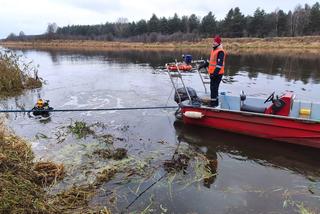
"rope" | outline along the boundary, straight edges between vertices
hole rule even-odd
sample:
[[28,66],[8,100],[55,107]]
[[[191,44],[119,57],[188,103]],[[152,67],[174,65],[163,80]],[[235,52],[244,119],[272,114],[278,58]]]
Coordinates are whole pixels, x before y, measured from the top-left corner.
[[152,106],[150,107],[132,107],[114,108],[101,108],[93,109],[95,108],[73,109],[57,109],[39,110],[28,110],[24,109],[18,110],[0,110],[0,113],[19,113],[38,112],[75,112],[94,111],[113,111],[132,110],[141,110],[160,109],[170,109],[179,107],[177,106]]

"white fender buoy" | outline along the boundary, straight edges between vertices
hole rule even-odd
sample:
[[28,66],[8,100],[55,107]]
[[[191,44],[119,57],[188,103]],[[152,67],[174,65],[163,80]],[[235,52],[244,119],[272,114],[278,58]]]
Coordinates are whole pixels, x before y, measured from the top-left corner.
[[188,118],[196,119],[200,119],[204,116],[201,112],[193,111],[185,111],[183,115]]

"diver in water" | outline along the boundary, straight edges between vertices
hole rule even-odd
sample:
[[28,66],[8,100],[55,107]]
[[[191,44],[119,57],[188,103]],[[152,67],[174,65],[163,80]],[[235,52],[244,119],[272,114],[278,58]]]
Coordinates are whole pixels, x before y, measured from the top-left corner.
[[41,99],[38,99],[36,104],[35,105],[32,109],[32,114],[35,116],[49,117],[50,115],[50,110],[53,110],[53,108],[49,106],[49,100],[44,100],[40,98]]

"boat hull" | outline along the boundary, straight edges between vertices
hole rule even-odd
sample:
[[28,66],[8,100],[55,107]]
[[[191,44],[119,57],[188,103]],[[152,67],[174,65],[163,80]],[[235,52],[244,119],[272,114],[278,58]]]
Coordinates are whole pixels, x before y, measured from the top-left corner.
[[[191,124],[209,127],[242,134],[284,142],[306,146],[317,148],[320,148],[320,122],[310,120],[278,116],[268,115],[263,114],[228,110],[202,107],[183,106],[181,107],[182,117],[185,124]],[[190,112],[196,112],[201,113],[202,117],[192,118]]]

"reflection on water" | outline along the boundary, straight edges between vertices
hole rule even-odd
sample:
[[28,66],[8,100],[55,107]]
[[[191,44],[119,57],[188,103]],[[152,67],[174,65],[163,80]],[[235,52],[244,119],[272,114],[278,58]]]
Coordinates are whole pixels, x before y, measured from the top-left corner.
[[[274,55],[250,54],[239,55],[229,54],[227,60],[226,67],[227,75],[234,76],[240,71],[247,71],[249,77],[253,78],[257,77],[259,73],[284,76],[288,81],[295,80],[295,81],[300,80],[305,84],[310,83],[318,84],[320,80],[320,58],[317,56],[302,57],[298,56]],[[192,54],[194,60],[208,59],[210,54],[200,50],[196,51],[152,51],[148,50],[140,51],[129,51],[121,50],[119,51],[108,51],[100,52],[96,51],[84,52],[76,52],[70,51],[64,52],[48,51],[53,62],[58,64],[62,61],[69,61],[73,62],[78,61],[90,61],[94,59],[96,60],[123,63],[145,64],[154,68],[162,67],[165,63],[172,62],[176,59],[182,60],[182,54]]]
[[[203,128],[194,126],[187,126],[178,121],[173,124],[180,139],[188,144],[205,151],[206,155],[216,159],[218,168],[217,173],[217,178],[212,189],[213,195],[219,195],[219,192],[231,198],[235,195],[241,195],[241,200],[244,204],[234,207],[230,207],[230,212],[235,213],[249,212],[255,213],[262,210],[266,213],[273,212],[290,213],[291,211],[287,209],[283,209],[287,200],[296,205],[303,203],[315,208],[315,213],[319,212],[319,196],[309,188],[315,186],[319,194],[320,169],[319,167],[320,160],[319,151],[298,146],[293,146],[270,141],[233,134],[207,128]],[[297,175],[303,175],[301,178]]]
[[281,168],[286,170],[290,170],[296,173],[303,174],[307,176],[320,176],[320,169],[317,165],[320,160],[319,151],[315,150],[312,148],[308,148],[287,144],[257,138],[253,138],[236,134],[228,133],[212,129],[194,126],[184,126],[181,121],[176,121],[174,125],[178,136],[186,142],[199,147],[205,147],[208,154],[227,153],[234,157],[241,157],[241,160],[254,160],[255,162],[264,166],[272,166]]
[[247,71],[250,78],[256,78],[259,73],[264,73],[272,76],[277,75],[284,76],[287,81],[295,80],[294,81],[300,80],[305,84],[309,83],[313,83],[318,84],[320,79],[320,61],[319,57],[309,58],[300,58],[297,56],[277,56],[273,55],[269,56],[263,55],[229,55],[228,58],[228,75],[236,75],[238,71]]
[[[252,54],[234,55],[230,54],[226,61],[225,84],[220,87],[222,91],[239,94],[241,90],[245,90],[248,95],[259,96],[265,96],[275,91],[279,94],[288,90],[294,92],[299,99],[314,101],[318,101],[319,97],[316,92],[320,90],[319,86],[320,76],[320,59],[316,56],[300,56],[270,55]],[[172,62],[176,59],[181,60],[183,54],[192,54],[193,59],[208,59],[209,54],[202,50],[194,51],[152,51],[148,50],[140,51],[130,51],[120,50],[118,51],[107,51],[103,52],[95,51],[86,52],[62,51],[51,51],[45,52],[51,57],[51,61],[57,66],[65,62],[77,64],[86,63],[86,64],[95,63],[101,63],[109,65],[119,64],[117,65],[125,70],[129,65],[138,65],[142,67],[150,67],[158,71],[168,62]],[[201,84],[196,87],[202,89]]]
[[[7,115],[10,125],[16,133],[30,140],[37,159],[48,159],[64,163],[68,172],[64,180],[55,186],[55,191],[61,191],[61,188],[93,182],[105,166],[120,167],[114,179],[101,185],[90,203],[92,206],[113,207],[115,212],[144,211],[162,213],[290,213],[307,208],[319,213],[320,183],[320,158],[318,150],[237,135],[206,128],[185,126],[175,121],[174,110],[138,110],[140,111],[82,112],[53,113],[49,122],[41,123],[22,114]],[[1,108],[31,108],[39,96],[49,100],[53,108],[94,108],[173,105],[172,89],[168,75],[159,68],[166,63],[182,56],[183,52],[122,51],[96,52],[85,52],[25,51],[26,55],[40,65],[40,74],[47,82],[42,89],[27,92],[23,95],[0,102]],[[291,90],[301,97],[319,101],[319,60],[315,58],[306,59],[287,57],[237,55],[229,55],[227,61],[226,82],[221,84],[221,89],[230,93],[237,93],[243,89],[249,94],[257,96],[265,96],[274,90],[280,91]],[[83,121],[92,126],[96,134],[80,140],[64,131],[74,121]],[[128,152],[128,158],[120,161],[99,157],[101,151],[113,150],[117,148],[125,148]],[[186,83],[198,90],[204,90],[196,73],[185,73]],[[195,59],[208,57],[207,53],[199,52],[190,52]],[[113,144],[102,143],[101,138],[106,136],[115,139]]]

